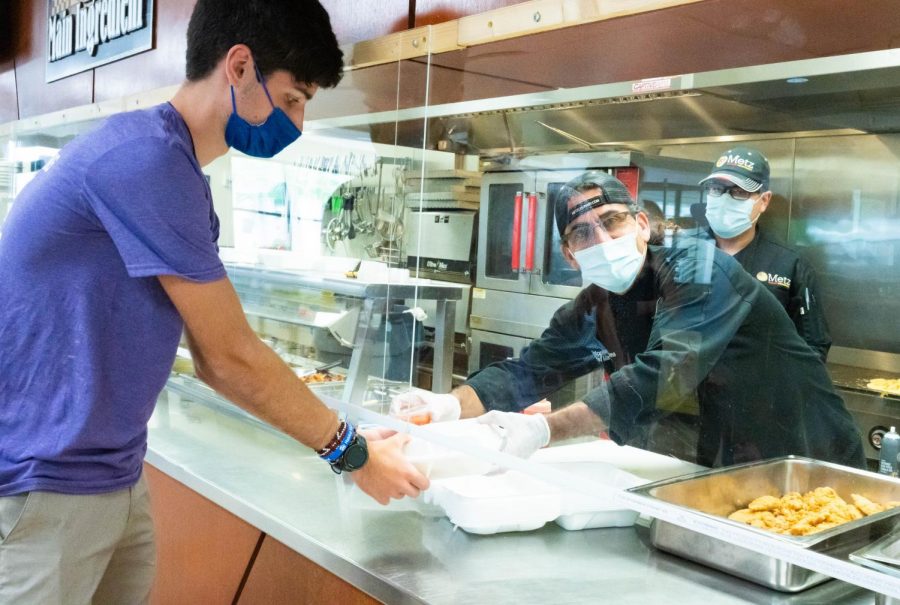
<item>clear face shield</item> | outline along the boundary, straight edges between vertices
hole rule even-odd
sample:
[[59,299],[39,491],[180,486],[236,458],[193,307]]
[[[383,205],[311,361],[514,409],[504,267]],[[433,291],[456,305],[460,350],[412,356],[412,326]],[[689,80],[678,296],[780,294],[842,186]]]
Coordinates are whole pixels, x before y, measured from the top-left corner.
[[563,240],[574,252],[581,251],[599,244],[610,239],[615,239],[630,232],[634,221],[635,212],[630,209],[626,210],[618,210],[612,208],[595,213],[586,219],[572,225],[568,229]]

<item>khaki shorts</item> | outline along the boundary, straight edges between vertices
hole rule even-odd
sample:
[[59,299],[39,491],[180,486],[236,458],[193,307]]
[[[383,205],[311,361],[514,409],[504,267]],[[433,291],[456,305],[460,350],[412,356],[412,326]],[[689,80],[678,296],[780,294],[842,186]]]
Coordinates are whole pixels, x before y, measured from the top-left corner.
[[147,487],[142,477],[134,487],[109,493],[92,495],[73,495],[37,491],[19,495],[0,497],[0,605],[69,605],[136,604],[147,603],[155,571],[155,548]]

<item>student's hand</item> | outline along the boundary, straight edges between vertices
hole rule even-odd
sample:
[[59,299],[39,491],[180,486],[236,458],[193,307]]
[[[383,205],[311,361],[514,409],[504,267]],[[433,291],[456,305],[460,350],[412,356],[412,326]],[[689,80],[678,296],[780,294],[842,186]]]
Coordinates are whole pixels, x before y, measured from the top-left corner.
[[549,444],[550,438],[550,428],[544,415],[539,413],[530,415],[512,412],[503,412],[495,410],[478,417],[477,422],[491,426],[501,435],[500,451],[524,458],[528,458],[539,449]]
[[375,441],[386,439],[395,435],[397,431],[385,427],[369,425],[364,428],[358,426],[357,429],[359,433],[363,435],[368,443]]
[[427,477],[417,470],[406,458],[403,453],[403,447],[410,439],[410,435],[398,433],[386,438],[368,441],[369,459],[361,469],[350,474],[357,486],[382,505],[388,504],[391,499],[401,499],[406,496],[416,498],[422,490],[428,489],[430,483]]
[[422,390],[412,390],[396,396],[392,402],[389,415],[417,424],[426,424],[430,422],[441,422],[459,420],[461,412],[461,405],[459,399],[451,394],[437,394]]

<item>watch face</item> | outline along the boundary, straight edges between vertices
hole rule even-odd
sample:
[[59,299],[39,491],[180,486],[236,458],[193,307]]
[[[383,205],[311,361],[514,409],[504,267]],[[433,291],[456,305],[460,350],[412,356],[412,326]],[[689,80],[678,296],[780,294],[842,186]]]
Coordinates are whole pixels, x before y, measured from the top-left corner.
[[342,465],[345,470],[351,471],[359,469],[365,464],[368,459],[368,453],[366,441],[362,436],[357,436],[355,441],[350,445],[342,458]]
[[368,455],[367,451],[365,449],[355,444],[349,448],[345,454],[344,459],[344,465],[347,470],[355,470],[359,468],[367,461]]

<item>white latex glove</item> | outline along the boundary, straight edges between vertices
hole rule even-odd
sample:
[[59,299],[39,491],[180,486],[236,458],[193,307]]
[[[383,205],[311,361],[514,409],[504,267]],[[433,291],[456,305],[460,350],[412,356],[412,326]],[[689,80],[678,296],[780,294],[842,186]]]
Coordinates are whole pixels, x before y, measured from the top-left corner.
[[430,422],[441,422],[459,420],[461,413],[461,403],[453,394],[437,394],[422,390],[414,390],[396,396],[392,401],[389,415],[407,420],[413,416],[430,415]]
[[528,458],[539,449],[549,444],[550,438],[550,431],[548,423],[543,414],[535,414],[529,415],[512,412],[503,412],[495,410],[478,417],[477,422],[491,426],[501,435],[500,451],[524,458]]

